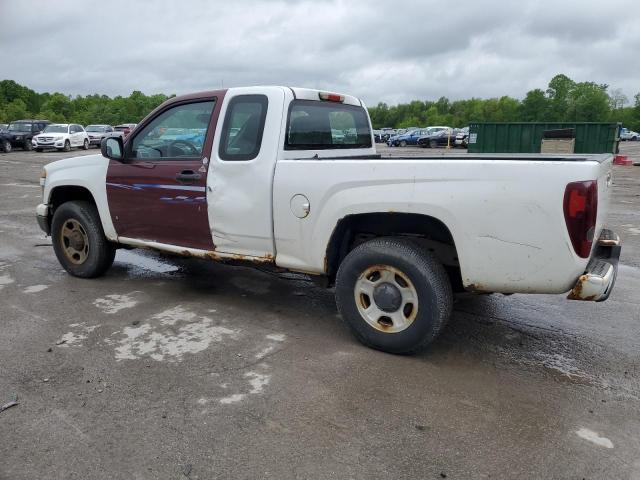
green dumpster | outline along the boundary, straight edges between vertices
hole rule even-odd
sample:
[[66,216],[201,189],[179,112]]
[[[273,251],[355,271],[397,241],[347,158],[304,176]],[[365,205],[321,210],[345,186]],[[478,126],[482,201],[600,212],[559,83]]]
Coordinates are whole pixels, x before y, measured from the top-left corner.
[[617,153],[621,123],[571,122],[529,123],[497,123],[486,122],[482,123],[471,123],[469,127],[468,153],[540,153],[541,145],[544,132],[549,130],[574,129],[575,133],[575,153]]

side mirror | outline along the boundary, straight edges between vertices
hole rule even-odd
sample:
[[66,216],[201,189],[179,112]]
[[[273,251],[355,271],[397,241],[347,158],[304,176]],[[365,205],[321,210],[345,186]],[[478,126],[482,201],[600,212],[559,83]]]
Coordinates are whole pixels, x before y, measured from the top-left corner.
[[123,141],[121,137],[117,136],[118,137],[107,137],[102,139],[101,144],[101,152],[104,157],[114,160],[119,161],[123,161],[123,151],[124,153]]

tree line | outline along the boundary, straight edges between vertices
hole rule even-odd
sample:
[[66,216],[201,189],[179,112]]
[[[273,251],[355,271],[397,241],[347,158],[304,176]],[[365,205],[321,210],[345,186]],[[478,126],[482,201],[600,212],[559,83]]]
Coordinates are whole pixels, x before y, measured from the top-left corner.
[[623,126],[636,131],[640,131],[640,92],[634,96],[634,105],[629,105],[629,100],[619,89],[609,90],[609,86],[592,82],[576,82],[565,75],[559,74],[550,81],[546,90],[535,89],[528,92],[523,100],[519,100],[508,96],[486,99],[475,98],[451,101],[444,96],[436,101],[424,101],[416,100],[409,103],[392,106],[382,103],[368,109],[374,128],[392,127],[399,128],[414,126],[443,125],[458,127],[466,126],[474,122],[622,122]]
[[0,85],[0,123],[7,123],[14,120],[30,118],[45,119],[59,123],[77,123],[82,125],[95,124],[102,124],[115,125],[123,123],[137,123],[156,107],[170,97],[164,94],[146,95],[139,91],[134,91],[127,97],[120,96],[112,97],[96,94],[92,95],[71,97],[61,93],[38,93],[11,80],[1,80]]
[[[616,121],[633,130],[640,131],[640,93],[635,95],[633,106],[621,91],[616,89],[610,90],[608,85],[591,82],[576,82],[560,73],[550,81],[546,90],[536,89],[529,91],[522,100],[507,96],[485,99],[475,98],[451,101],[445,97],[432,101],[415,100],[409,103],[392,106],[382,103],[368,109],[374,128],[390,127],[399,128],[412,126],[445,125],[457,127],[465,126],[472,122],[571,122],[578,121],[597,122]],[[11,80],[1,80],[0,85],[0,123],[27,118],[40,118],[62,123],[69,122],[83,124],[104,124],[137,123],[157,106],[171,97],[163,94],[147,95],[135,90],[127,97],[120,96],[112,97],[98,94],[72,97],[59,93],[38,93]]]

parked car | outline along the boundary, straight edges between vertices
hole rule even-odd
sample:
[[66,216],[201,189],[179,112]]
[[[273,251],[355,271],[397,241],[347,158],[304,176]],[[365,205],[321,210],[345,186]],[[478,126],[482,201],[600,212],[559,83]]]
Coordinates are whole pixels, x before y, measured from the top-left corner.
[[396,130],[388,127],[387,127],[380,129],[380,143],[387,143],[390,137],[396,134]]
[[114,131],[114,127],[109,125],[103,125],[97,124],[95,125],[86,125],[85,130],[89,136],[90,145],[95,145],[99,147],[103,138],[104,138]]
[[82,148],[86,150],[89,148],[90,142],[88,135],[82,126],[77,124],[48,124],[42,133],[33,137],[32,144],[36,151],[40,152],[46,149],[56,149],[60,151],[70,151],[72,147]]
[[0,148],[7,153],[11,151],[13,147],[18,147],[24,150],[32,150],[32,137],[43,131],[46,126],[51,123],[47,120],[19,120],[10,123],[5,131],[0,134]]
[[[123,124],[115,126],[113,133],[115,134],[119,134],[116,132],[122,132],[118,135],[120,135],[123,137],[127,137],[131,132],[137,125],[138,124],[133,123],[129,123],[127,124]],[[109,136],[113,136],[115,135],[111,135]]]
[[419,138],[427,133],[427,129],[421,129],[417,128],[409,130],[404,133],[395,136],[389,139],[390,146],[395,146],[404,147],[410,145],[417,145]]
[[620,132],[620,140],[625,141],[637,141],[640,139],[640,135],[638,132],[632,131],[626,128],[622,128]]
[[419,127],[411,127],[407,128],[404,128],[395,130],[389,137],[387,141],[387,145],[390,146],[400,146],[398,141],[396,141],[399,137],[407,134],[412,131],[417,130],[419,130]]
[[[299,272],[315,277],[318,283],[335,287],[338,310],[356,337],[368,346],[391,353],[410,353],[426,347],[441,332],[451,314],[454,291],[517,293],[569,293],[571,300],[605,301],[613,289],[620,252],[619,236],[604,228],[611,194],[612,155],[465,155],[464,161],[448,156],[381,158],[376,152],[367,111],[356,97],[307,89],[276,87],[248,87],[206,92],[169,99],[152,112],[127,138],[109,137],[101,143],[101,153],[48,163],[41,174],[42,202],[36,208],[37,223],[52,240],[53,250],[64,269],[73,276],[85,278],[99,277],[112,265],[117,248],[145,248],[208,260]],[[335,142],[330,120],[338,116],[352,123],[355,133]],[[166,139],[160,128],[167,126],[200,135],[199,141]],[[232,139],[231,129],[240,128]]]
[[455,146],[465,148],[469,147],[468,146],[469,127],[463,127],[465,128],[458,129],[455,138]]
[[454,147],[455,145],[455,134],[453,129],[448,127],[430,127],[427,134],[419,138],[417,144],[423,148],[427,148],[447,147],[445,146]]

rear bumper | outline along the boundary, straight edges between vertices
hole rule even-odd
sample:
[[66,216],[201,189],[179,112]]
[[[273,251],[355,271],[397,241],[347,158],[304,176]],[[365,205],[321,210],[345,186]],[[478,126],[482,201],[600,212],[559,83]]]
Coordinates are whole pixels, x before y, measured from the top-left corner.
[[51,232],[49,218],[49,209],[48,205],[44,204],[39,204],[36,208],[36,217],[38,224],[41,229],[46,235],[50,235]]
[[621,250],[620,241],[618,235],[611,231],[606,229],[601,232],[599,240],[593,255],[588,264],[586,270],[578,279],[574,287],[566,298],[574,300],[593,301],[599,302],[604,301],[609,297],[614,286],[617,274],[619,258]]

